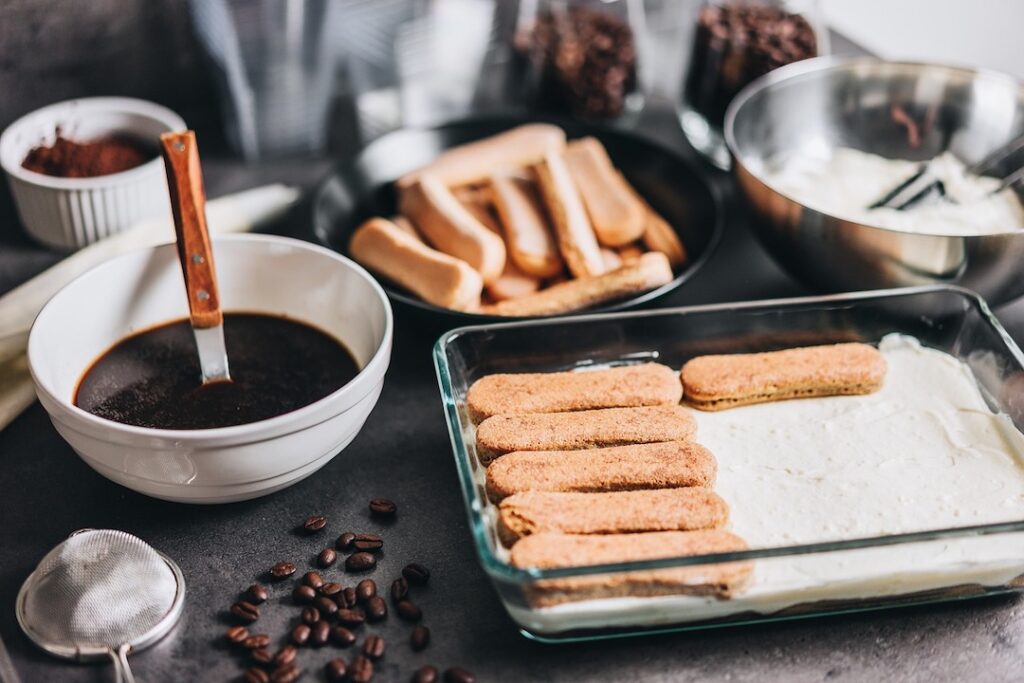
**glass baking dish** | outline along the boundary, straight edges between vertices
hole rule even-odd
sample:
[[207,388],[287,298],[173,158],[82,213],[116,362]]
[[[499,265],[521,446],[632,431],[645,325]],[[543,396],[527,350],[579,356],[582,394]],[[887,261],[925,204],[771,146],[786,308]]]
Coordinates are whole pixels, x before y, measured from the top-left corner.
[[[776,547],[756,547],[748,551],[561,569],[523,569],[512,566],[494,531],[495,505],[487,500],[482,483],[484,470],[476,458],[473,427],[465,407],[466,391],[476,379],[494,372],[538,372],[656,360],[677,369],[689,358],[700,354],[751,352],[846,341],[876,343],[892,332],[915,336],[924,345],[947,353],[966,363],[989,408],[1010,431],[1024,424],[1024,356],[981,298],[968,290],[952,287],[919,287],[894,290],[464,327],[443,334],[434,348],[434,358],[461,486],[477,553],[509,613],[525,636],[548,643],[789,619],[967,598],[1018,591],[1024,586],[1024,520]],[[699,573],[722,563],[752,563],[755,576],[775,576],[771,589],[739,592],[728,598],[693,595],[599,599],[538,608],[536,598],[562,581],[616,581],[637,572],[676,569]]]

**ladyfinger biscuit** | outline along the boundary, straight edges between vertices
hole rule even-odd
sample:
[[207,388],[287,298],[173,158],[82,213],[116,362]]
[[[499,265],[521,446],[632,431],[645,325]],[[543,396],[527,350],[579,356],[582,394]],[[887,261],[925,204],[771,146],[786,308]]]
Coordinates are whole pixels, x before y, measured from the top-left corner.
[[494,211],[490,202],[481,195],[477,195],[473,198],[459,199],[464,208],[486,228],[497,235],[501,236],[502,232],[498,217]]
[[623,261],[617,252],[606,247],[602,247],[600,251],[606,270],[611,271],[618,269],[623,265]]
[[404,216],[400,215],[397,215],[390,218],[391,223],[411,236],[422,242],[422,238],[410,220]]
[[[546,532],[530,535],[517,542],[511,550],[511,562],[515,567],[548,569],[742,551],[748,546],[740,537],[723,530],[702,530],[698,531],[665,531],[631,534],[581,535]],[[650,597],[670,595],[697,595],[727,598],[743,589],[748,583],[753,571],[753,563],[744,561],[690,566],[686,567],[540,580],[533,583],[528,590],[528,599],[534,607],[547,607],[568,602],[605,598],[628,597]]]
[[691,441],[673,441],[584,450],[562,451],[520,451],[506,454],[491,463],[486,472],[486,492],[489,499],[496,503],[513,494],[526,491],[571,492],[605,492],[687,487],[711,487],[714,483],[717,471],[717,461],[708,449]]
[[671,282],[673,275],[670,264],[664,254],[657,252],[649,252],[633,263],[627,264],[614,271],[593,277],[584,277],[555,284],[532,295],[484,307],[481,312],[497,316],[533,316],[554,315],[582,309],[654,289]]
[[669,223],[655,211],[636,189],[620,174],[622,180],[633,195],[647,210],[646,221],[642,236],[643,243],[650,250],[660,252],[665,254],[673,268],[680,268],[686,262],[686,253],[685,248],[678,235]]
[[631,263],[639,259],[646,251],[646,250],[636,243],[631,243],[631,244],[618,248],[616,252],[623,263]]
[[474,422],[496,415],[558,412],[679,403],[682,396],[682,387],[676,372],[667,366],[654,363],[646,363],[605,369],[570,372],[494,374],[483,377],[470,385],[466,400],[470,415]]
[[371,270],[395,282],[430,303],[448,308],[470,310],[478,307],[483,283],[480,274],[463,261],[433,249],[384,218],[373,218],[361,225],[352,236],[348,251],[354,259]]
[[682,367],[681,376],[687,402],[699,409],[710,411],[763,402],[798,398],[872,393],[882,387],[886,371],[886,361],[877,349],[862,343],[845,343],[832,345],[814,346],[763,353],[701,356],[690,360]]
[[595,276],[604,273],[605,269],[598,243],[578,191],[562,155],[549,152],[535,167],[540,192],[553,225],[560,252],[571,274],[575,277]]
[[623,177],[616,171],[603,145],[592,136],[569,142],[565,154],[565,160],[582,198],[595,233],[600,243],[607,246],[621,246],[640,238],[644,232],[647,220],[647,208],[637,197]]
[[697,423],[687,408],[676,405],[661,405],[626,408],[613,408],[562,413],[549,413],[514,415],[498,415],[486,419],[478,426],[476,434],[477,452],[482,462],[486,463],[504,454],[517,451],[573,450],[641,443],[683,440],[693,440]]
[[400,202],[401,212],[411,220],[434,248],[463,260],[476,269],[487,283],[497,280],[503,272],[506,258],[505,246],[502,239],[483,225],[471,214],[437,178],[429,174],[423,174],[417,182],[402,191]]
[[561,272],[564,265],[554,238],[549,227],[535,187],[521,179],[501,174],[491,176],[491,190],[492,200],[505,236],[509,258],[525,273],[541,278],[551,277]]
[[720,528],[728,522],[729,510],[724,500],[708,488],[681,488],[597,493],[549,492],[530,491],[515,494],[501,501],[497,526],[499,539],[508,548],[521,538],[536,533],[553,532],[571,534],[615,534],[660,531],[683,531]]
[[498,302],[520,298],[534,293],[540,289],[542,283],[539,279],[525,274],[516,267],[512,261],[507,261],[505,270],[500,278],[496,281],[487,285],[485,290],[492,302]]
[[437,157],[427,165],[400,178],[396,184],[401,189],[411,186],[425,173],[433,174],[444,184],[450,187],[482,181],[495,171],[531,165],[548,153],[564,151],[566,142],[565,133],[561,128],[548,124],[526,124],[496,135],[450,149]]

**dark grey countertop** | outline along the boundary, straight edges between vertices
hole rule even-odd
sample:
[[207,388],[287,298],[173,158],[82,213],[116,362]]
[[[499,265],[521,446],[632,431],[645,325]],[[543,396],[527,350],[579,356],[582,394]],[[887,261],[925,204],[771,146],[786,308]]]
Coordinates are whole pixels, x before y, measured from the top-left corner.
[[[704,681],[1021,680],[1024,674],[1023,602],[1008,597],[786,623],[568,645],[542,645],[523,638],[505,612],[473,553],[430,357],[435,334],[398,313],[392,362],[380,401],[356,441],[318,473],[291,488],[262,499],[221,506],[189,506],[150,499],[117,486],[90,470],[56,434],[38,403],[0,434],[0,632],[24,681],[108,681],[111,667],[62,663],[41,653],[18,631],[13,608],[17,589],[41,557],[73,530],[84,527],[113,527],[133,532],[178,561],[186,578],[188,595],[183,620],[161,643],[131,658],[139,681],[239,679],[240,663],[220,643],[230,602],[277,560],[288,559],[305,568],[317,551],[343,530],[383,531],[388,543],[376,577],[385,585],[407,561],[418,561],[433,569],[433,578],[419,599],[434,640],[423,654],[410,652],[407,626],[393,617],[378,630],[390,641],[376,681],[405,681],[420,664],[463,665],[484,681]],[[714,182],[724,187],[728,217],[725,239],[703,272],[659,305],[680,305],[795,295],[806,291],[781,272],[754,241],[725,175],[714,173]],[[309,185],[329,169],[327,161],[293,161],[250,167],[225,159],[207,158],[204,165],[210,197],[274,180]],[[0,291],[5,291],[57,257],[29,244],[8,226],[0,239]],[[281,638],[296,615],[284,586],[276,586],[258,628]],[[671,114],[663,110],[652,113],[641,130],[690,155]],[[401,507],[399,520],[385,528],[368,518],[365,502],[376,495],[395,499]],[[323,680],[322,665],[332,656],[352,654],[331,647],[301,652],[310,680]],[[314,541],[296,534],[293,527],[312,512],[329,516],[329,531]],[[1024,302],[1000,308],[999,315],[1017,340],[1024,339]]]

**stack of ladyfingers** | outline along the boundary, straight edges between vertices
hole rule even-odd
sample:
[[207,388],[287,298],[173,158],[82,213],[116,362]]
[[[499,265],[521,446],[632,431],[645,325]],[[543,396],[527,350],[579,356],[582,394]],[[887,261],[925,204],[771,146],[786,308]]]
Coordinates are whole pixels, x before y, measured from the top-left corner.
[[362,264],[432,304],[448,308],[505,316],[553,315],[578,310],[665,285],[686,259],[686,251],[672,227],[651,208],[614,166],[602,144],[592,137],[569,141],[560,127],[533,123],[451,149],[426,166],[397,180],[400,217],[371,219],[356,229],[349,246],[351,255]]
[[[755,403],[805,397],[862,394],[880,389],[887,368],[879,351],[865,344],[840,344],[763,353],[697,357],[685,364],[681,372],[653,363],[575,372],[498,374],[482,377],[469,388],[466,401],[469,416],[476,427],[476,455],[486,470],[486,495],[497,507],[497,536],[509,550],[512,564],[519,567],[558,568],[745,550],[744,540],[726,530],[730,506],[713,491],[717,468],[715,456],[697,441],[697,425],[690,408],[717,410]],[[729,596],[747,584],[753,570],[749,562],[731,562],[714,565],[537,581],[530,590],[530,600],[538,607],[592,598],[684,594]]]

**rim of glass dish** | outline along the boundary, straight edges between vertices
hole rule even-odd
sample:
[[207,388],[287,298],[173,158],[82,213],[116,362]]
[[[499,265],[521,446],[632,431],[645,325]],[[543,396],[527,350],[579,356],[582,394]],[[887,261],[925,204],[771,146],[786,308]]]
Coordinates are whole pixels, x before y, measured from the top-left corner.
[[882,299],[894,299],[930,293],[947,293],[964,299],[998,335],[1019,366],[1024,370],[1024,353],[998,320],[985,300],[971,289],[950,285],[925,285],[920,286],[812,296],[710,304],[639,311],[594,314],[465,326],[445,332],[434,345],[433,356],[449,434],[471,530],[479,559],[487,572],[494,577],[522,582],[625,572],[661,569],[899,545],[948,538],[971,537],[1024,531],[1024,520],[959,527],[950,527],[898,534],[746,550],[733,552],[660,558],[656,559],[552,569],[518,568],[498,558],[489,547],[487,529],[470,463],[471,456],[466,449],[446,355],[448,345],[464,333],[489,332],[528,327],[587,324],[591,322],[710,312],[754,310],[764,308],[784,308],[818,304],[840,304]]

